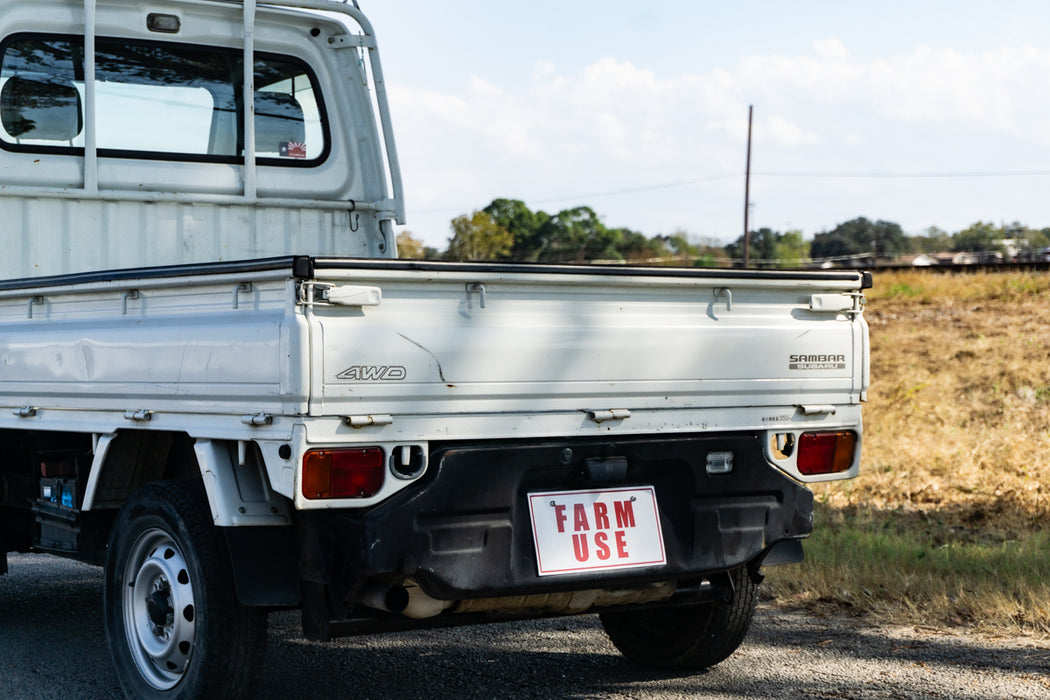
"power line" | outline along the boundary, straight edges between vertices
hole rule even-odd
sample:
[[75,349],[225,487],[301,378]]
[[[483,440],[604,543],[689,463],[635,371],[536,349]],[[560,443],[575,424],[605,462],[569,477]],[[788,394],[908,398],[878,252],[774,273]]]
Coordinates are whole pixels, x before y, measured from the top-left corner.
[[[646,185],[615,190],[610,190],[540,199],[528,198],[535,205],[549,204],[563,202],[577,202],[588,199],[676,188],[712,181],[739,178],[740,174],[721,174],[659,184]],[[453,208],[440,208],[415,210],[416,213],[423,214],[458,212],[474,208],[473,204],[467,207]]]
[[668,183],[642,186],[617,190],[593,192],[588,194],[565,196],[555,198],[532,200],[537,204],[553,203],[567,201],[578,201],[582,199],[626,194],[665,189],[669,189],[718,180],[739,178],[740,174],[721,174]]
[[[1016,177],[1041,177],[1050,176],[1050,169],[1035,169],[1031,170],[975,171],[950,172],[946,171],[906,172],[790,171],[760,171],[752,173],[755,177],[781,178],[846,179],[950,179]],[[540,205],[567,202],[579,202],[591,199],[671,189],[720,180],[744,178],[744,173],[726,173],[664,183],[546,198],[528,199],[534,205]],[[433,214],[456,213],[475,209],[476,204],[462,207],[448,207],[414,210],[416,214]]]

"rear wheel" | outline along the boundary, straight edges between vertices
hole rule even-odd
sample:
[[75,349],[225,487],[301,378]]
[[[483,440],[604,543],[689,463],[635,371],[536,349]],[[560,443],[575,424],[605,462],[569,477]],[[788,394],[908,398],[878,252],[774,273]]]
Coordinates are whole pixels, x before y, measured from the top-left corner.
[[123,507],[114,525],[106,561],[104,602],[107,637],[120,683],[129,698],[251,697],[265,645],[266,611],[238,605],[224,539],[212,521],[201,482],[175,481],[150,484],[136,492]]
[[730,573],[734,590],[732,599],[728,602],[713,602],[694,606],[605,612],[598,615],[606,632],[617,649],[628,659],[638,664],[662,668],[699,670],[719,663],[732,654],[742,643],[749,629],[758,597],[758,585],[752,581],[746,570],[742,568]]

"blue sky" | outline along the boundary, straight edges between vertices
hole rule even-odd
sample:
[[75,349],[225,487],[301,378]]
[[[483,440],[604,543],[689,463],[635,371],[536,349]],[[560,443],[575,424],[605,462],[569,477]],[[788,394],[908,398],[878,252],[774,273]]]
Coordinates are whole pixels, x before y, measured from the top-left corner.
[[625,226],[650,235],[678,231],[729,242],[742,234],[747,111],[754,104],[751,228],[801,229],[807,237],[858,216],[896,221],[911,235],[934,225],[953,233],[979,220],[1050,227],[1050,3],[1030,1],[970,2],[697,2],[594,0],[500,3],[471,0],[359,0],[376,28],[389,90],[406,191],[408,230],[431,246],[446,246],[450,220],[501,197],[522,199],[532,208],[552,212],[586,203],[610,226]]

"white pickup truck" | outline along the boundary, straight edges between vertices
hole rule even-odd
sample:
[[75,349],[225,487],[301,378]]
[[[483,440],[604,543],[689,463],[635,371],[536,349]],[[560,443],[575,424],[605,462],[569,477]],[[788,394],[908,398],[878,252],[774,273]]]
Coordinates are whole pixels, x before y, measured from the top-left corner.
[[128,697],[250,697],[271,609],[299,608],[306,638],[597,611],[615,646],[635,662],[673,668],[705,668],[734,652],[750,625],[762,565],[798,562],[813,520],[810,482],[853,477],[858,470],[869,353],[862,298],[871,276],[855,271],[783,272],[397,261],[393,225],[404,218],[400,176],[374,31],[356,5],[312,0],[221,2],[204,0],[0,0],[0,449],[0,574],[10,552],[45,552],[105,565],[105,625],[118,677]]

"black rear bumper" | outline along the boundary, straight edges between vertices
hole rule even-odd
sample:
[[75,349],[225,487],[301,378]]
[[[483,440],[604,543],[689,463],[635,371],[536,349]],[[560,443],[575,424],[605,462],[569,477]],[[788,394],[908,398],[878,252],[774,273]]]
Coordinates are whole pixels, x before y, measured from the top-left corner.
[[[766,461],[757,432],[712,435],[634,437],[610,440],[583,439],[543,442],[433,444],[427,474],[415,485],[367,512],[317,511],[303,513],[302,572],[305,581],[328,585],[331,599],[351,601],[366,581],[414,578],[428,595],[445,601],[580,589],[629,587],[653,581],[692,580],[759,561],[776,543],[799,540],[812,532],[812,493]],[[556,576],[539,576],[526,496],[529,492],[622,486],[654,485],[668,562],[663,566]],[[588,478],[587,459],[625,458],[627,469],[621,480],[597,483]],[[707,454],[732,451],[735,465],[729,474],[707,474]]]

